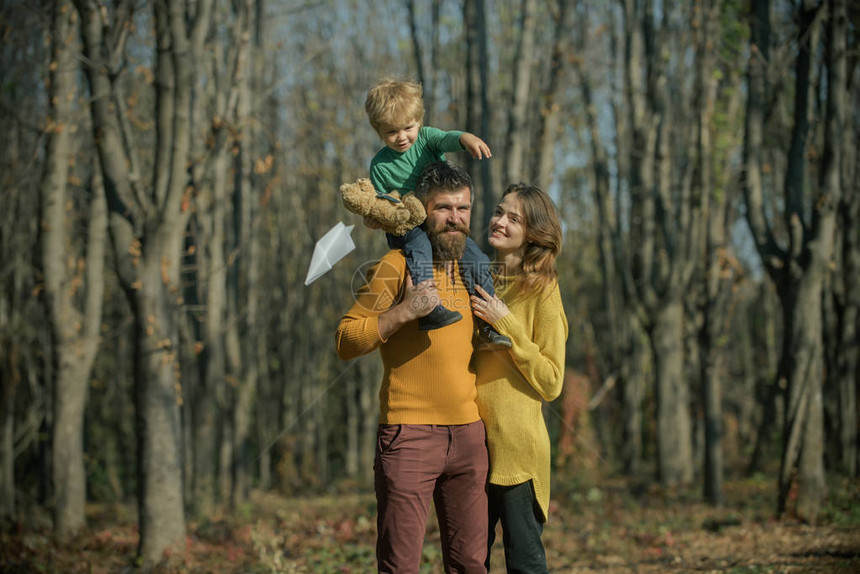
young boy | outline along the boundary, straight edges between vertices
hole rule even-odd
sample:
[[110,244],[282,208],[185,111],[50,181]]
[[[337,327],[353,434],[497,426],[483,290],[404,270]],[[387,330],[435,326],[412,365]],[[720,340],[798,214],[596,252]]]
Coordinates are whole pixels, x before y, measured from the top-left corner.
[[[444,153],[466,150],[476,159],[490,158],[492,153],[486,143],[474,134],[458,131],[444,131],[423,125],[424,109],[421,86],[416,83],[386,80],[373,87],[367,94],[365,109],[371,125],[385,145],[375,155],[370,164],[370,179],[379,196],[393,202],[400,202],[388,193],[397,190],[402,195],[414,191],[416,183],[424,167],[436,161],[445,161]],[[401,237],[385,234],[391,249],[402,249],[414,284],[432,278],[433,257],[431,244],[423,228],[417,226]],[[464,283],[473,295],[476,283],[489,293],[494,293],[489,260],[472,239],[468,238],[463,256],[459,263]],[[479,349],[506,349],[511,347],[511,339],[499,333],[487,323],[475,317],[479,335]],[[419,319],[419,329],[423,331],[444,327],[461,319],[462,314],[439,305],[428,315]]]

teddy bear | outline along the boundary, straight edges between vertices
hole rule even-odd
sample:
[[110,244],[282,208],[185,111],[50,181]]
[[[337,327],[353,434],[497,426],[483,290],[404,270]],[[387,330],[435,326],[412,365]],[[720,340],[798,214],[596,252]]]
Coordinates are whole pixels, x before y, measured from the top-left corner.
[[408,231],[422,223],[426,217],[426,212],[422,202],[411,193],[402,196],[396,191],[389,193],[390,196],[401,201],[396,203],[378,195],[369,178],[361,178],[353,183],[345,183],[340,186],[340,190],[345,207],[350,211],[359,215],[372,218],[380,224],[382,229],[396,236],[402,236]]

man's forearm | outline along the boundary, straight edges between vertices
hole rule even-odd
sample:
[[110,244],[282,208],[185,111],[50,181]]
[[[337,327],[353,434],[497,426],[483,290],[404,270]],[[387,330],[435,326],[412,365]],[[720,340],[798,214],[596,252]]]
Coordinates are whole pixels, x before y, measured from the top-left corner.
[[384,341],[400,329],[405,324],[417,318],[415,312],[407,302],[403,301],[378,316],[378,330],[380,338]]

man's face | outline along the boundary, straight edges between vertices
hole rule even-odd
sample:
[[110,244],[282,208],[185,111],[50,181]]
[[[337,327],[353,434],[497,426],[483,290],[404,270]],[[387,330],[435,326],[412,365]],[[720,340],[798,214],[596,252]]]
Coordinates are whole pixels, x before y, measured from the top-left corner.
[[471,203],[471,192],[468,186],[457,191],[432,194],[425,207],[427,212],[426,230],[432,246],[435,260],[444,261],[459,260],[462,256],[470,229]]

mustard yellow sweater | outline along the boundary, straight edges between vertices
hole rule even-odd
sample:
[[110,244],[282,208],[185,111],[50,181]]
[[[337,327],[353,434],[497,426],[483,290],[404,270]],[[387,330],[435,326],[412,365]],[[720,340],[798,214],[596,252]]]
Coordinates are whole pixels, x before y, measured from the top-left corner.
[[386,340],[380,338],[377,318],[401,297],[405,283],[406,267],[402,251],[389,251],[369,273],[367,284],[360,290],[352,307],[341,320],[336,336],[336,346],[339,356],[345,360],[369,353],[379,348],[384,370],[380,393],[380,424],[428,424],[451,425],[467,424],[479,420],[476,398],[475,371],[471,366],[473,323],[468,292],[461,281],[456,265],[453,279],[441,269],[434,270],[434,277],[442,302],[448,309],[461,311],[463,319],[446,327],[425,332],[418,331],[418,320],[407,323]]
[[510,487],[531,480],[545,521],[548,516],[550,493],[550,441],[541,410],[542,400],[553,401],[562,391],[565,351],[568,326],[557,284],[540,294],[523,295],[512,277],[497,277],[495,282],[496,294],[505,301],[511,313],[494,323],[494,327],[511,339],[513,346],[506,352],[484,351],[475,353],[479,412],[486,426],[490,461],[489,483]]

